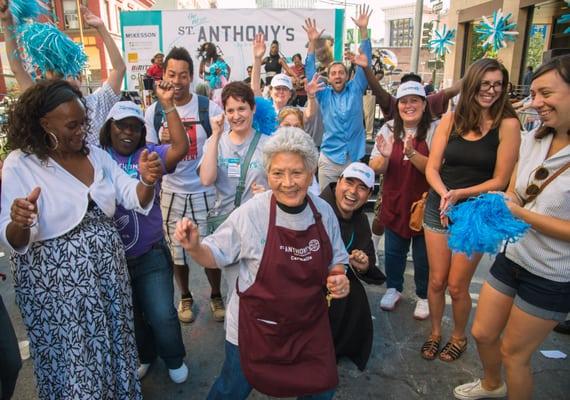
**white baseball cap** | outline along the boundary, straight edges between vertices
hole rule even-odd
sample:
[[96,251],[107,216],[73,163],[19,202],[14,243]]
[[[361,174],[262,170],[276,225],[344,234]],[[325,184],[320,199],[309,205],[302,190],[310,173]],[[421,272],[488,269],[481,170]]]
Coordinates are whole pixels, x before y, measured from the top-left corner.
[[290,90],[292,90],[293,86],[291,78],[289,76],[279,73],[281,74],[277,74],[272,78],[271,83],[271,87],[276,87],[281,86],[286,87]]
[[399,86],[396,94],[396,98],[399,99],[406,96],[411,95],[416,95],[425,98],[426,96],[425,90],[422,84],[414,81],[410,81],[403,83]]
[[371,190],[374,186],[375,178],[375,174],[373,170],[367,165],[363,163],[359,162],[353,162],[345,168],[341,175],[342,177],[347,178],[355,178],[360,180]]
[[144,124],[145,122],[143,114],[141,109],[138,105],[131,101],[121,101],[116,103],[111,109],[108,114],[106,120],[112,119],[116,121],[121,120],[125,118],[132,117],[136,118]]

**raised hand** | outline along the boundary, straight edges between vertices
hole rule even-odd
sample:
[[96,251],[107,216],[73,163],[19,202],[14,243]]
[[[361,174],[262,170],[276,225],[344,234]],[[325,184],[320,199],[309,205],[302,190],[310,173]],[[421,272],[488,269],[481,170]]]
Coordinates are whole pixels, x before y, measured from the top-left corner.
[[406,132],[403,143],[403,153],[405,154],[409,154],[414,150],[413,145],[414,132]]
[[391,154],[393,149],[394,139],[393,135],[390,135],[388,139],[385,139],[383,135],[380,134],[376,136],[376,146],[381,155],[385,158],[389,158]]
[[319,32],[316,25],[316,21],[317,20],[308,18],[309,19],[305,19],[305,24],[303,28],[307,34],[307,39],[308,37],[309,42],[313,42],[319,39],[322,34],[324,31],[324,29]]
[[372,11],[368,5],[363,4],[358,6],[356,19],[351,17],[352,21],[354,22],[356,26],[362,29],[366,29],[367,28]]
[[252,43],[252,45],[253,55],[255,59],[262,59],[265,54],[266,50],[266,46],[265,39],[263,33],[260,33],[256,34]]
[[86,6],[82,5],[80,6],[81,14],[86,25],[97,29],[104,26],[104,23],[101,18],[100,18],[91,12]]
[[156,83],[155,92],[159,101],[164,109],[174,107],[174,91],[175,89],[173,84],[164,80],[162,80]]
[[185,217],[176,223],[176,228],[174,237],[186,250],[191,251],[198,248],[200,236],[199,235],[198,227],[191,221]]
[[367,54],[362,53],[359,48],[357,56],[355,53],[349,51],[345,52],[345,59],[356,65],[361,66],[359,67],[366,68],[368,65],[368,59],[366,55]]
[[37,202],[40,195],[41,189],[37,187],[32,190],[32,192],[25,198],[16,198],[12,204],[10,214],[11,221],[17,226],[23,229],[27,229],[33,226],[37,223],[38,213]]
[[224,113],[222,113],[218,115],[211,118],[210,119],[210,124],[212,128],[212,135],[214,135],[218,136],[223,132],[224,128],[224,123],[225,117]]
[[143,182],[149,185],[153,185],[162,177],[163,173],[163,166],[158,153],[154,152],[149,153],[148,149],[144,149],[140,156],[139,161],[139,171],[141,178]]
[[313,96],[318,92],[324,89],[326,85],[324,82],[319,82],[319,78],[320,78],[319,74],[315,73],[311,81],[307,81],[307,79],[304,80],[305,84],[305,89],[307,93],[308,96]]

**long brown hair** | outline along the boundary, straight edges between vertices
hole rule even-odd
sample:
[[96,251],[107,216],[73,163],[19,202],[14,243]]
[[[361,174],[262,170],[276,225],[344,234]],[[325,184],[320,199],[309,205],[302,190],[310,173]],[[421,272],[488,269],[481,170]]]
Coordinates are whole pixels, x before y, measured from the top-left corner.
[[[570,85],[570,55],[567,54],[553,58],[549,61],[541,65],[535,72],[532,77],[532,81],[531,82],[550,71],[556,71],[566,83],[568,85]],[[535,134],[535,138],[540,139],[551,134],[555,134],[555,128],[549,127],[543,125],[537,130]],[[570,135],[570,131],[568,131],[569,136]]]
[[471,65],[463,79],[461,87],[460,98],[454,114],[454,124],[455,128],[454,133],[460,136],[464,135],[470,131],[474,131],[479,134],[482,134],[480,125],[482,108],[476,100],[476,97],[480,91],[481,82],[486,72],[493,71],[501,71],[502,75],[502,88],[500,96],[492,105],[490,109],[490,114],[493,122],[492,123],[491,129],[498,127],[503,119],[512,117],[517,119],[517,115],[510,102],[507,88],[509,80],[508,72],[504,66],[495,59],[484,58],[477,61]]

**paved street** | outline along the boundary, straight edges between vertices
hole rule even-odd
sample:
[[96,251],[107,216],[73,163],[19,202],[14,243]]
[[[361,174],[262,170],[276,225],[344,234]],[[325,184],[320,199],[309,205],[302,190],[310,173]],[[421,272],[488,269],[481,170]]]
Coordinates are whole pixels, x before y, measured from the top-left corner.
[[[468,350],[461,359],[454,363],[448,364],[438,361],[429,362],[420,358],[419,350],[429,331],[429,321],[419,322],[412,318],[414,303],[413,294],[413,280],[408,270],[406,285],[405,298],[392,313],[380,311],[379,304],[386,287],[367,287],[374,320],[375,338],[372,355],[365,372],[360,372],[349,360],[342,360],[339,365],[340,383],[336,398],[340,400],[349,399],[452,399],[452,388],[458,384],[467,382],[480,376],[480,367],[474,343],[470,340]],[[196,322],[182,327],[190,374],[188,381],[180,386],[170,382],[165,365],[160,360],[155,363],[142,383],[144,399],[204,399],[221,366],[223,359],[223,325],[213,321],[208,306],[209,291],[204,273],[196,267],[193,272],[193,291],[196,302]],[[535,399],[540,400],[570,399],[570,360],[553,360],[537,354],[532,361],[535,380]],[[37,399],[31,360],[26,360],[21,371],[14,399],[19,400]],[[0,292],[12,317],[19,341],[25,339],[25,331],[15,304],[11,278],[0,284]],[[540,349],[547,350],[560,350],[570,355],[570,336],[552,333]],[[490,258],[484,258],[471,285],[473,305],[477,306],[478,292],[490,265]],[[444,319],[445,331],[449,335],[451,310],[448,305]],[[8,272],[8,260],[5,256],[0,259],[0,272]],[[268,397],[254,392],[250,399],[265,399]]]

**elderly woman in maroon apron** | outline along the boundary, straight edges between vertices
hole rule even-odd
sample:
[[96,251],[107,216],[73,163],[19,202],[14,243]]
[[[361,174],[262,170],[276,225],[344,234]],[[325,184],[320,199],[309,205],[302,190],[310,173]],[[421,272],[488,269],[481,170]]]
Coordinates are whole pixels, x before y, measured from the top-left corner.
[[207,268],[220,268],[238,262],[240,271],[236,286],[236,295],[232,296],[228,305],[226,333],[226,357],[222,371],[209,393],[208,399],[246,399],[253,388],[268,395],[279,397],[294,397],[316,399],[331,399],[338,381],[335,356],[327,310],[327,299],[343,298],[349,293],[349,282],[345,274],[348,257],[341,238],[337,219],[331,207],[323,199],[306,193],[317,165],[318,153],[309,135],[297,128],[288,127],[279,129],[264,145],[264,162],[271,190],[257,195],[232,213],[216,232],[201,241],[196,226],[185,218],[177,224],[176,237],[198,263]]

